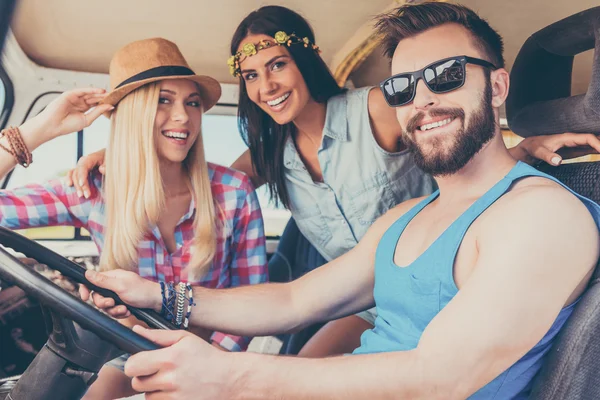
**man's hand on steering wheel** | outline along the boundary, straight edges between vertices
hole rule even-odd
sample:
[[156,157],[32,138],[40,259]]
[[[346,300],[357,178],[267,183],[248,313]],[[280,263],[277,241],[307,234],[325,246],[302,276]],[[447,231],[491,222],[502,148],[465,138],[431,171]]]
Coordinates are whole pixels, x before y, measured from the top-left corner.
[[[137,333],[162,347],[160,350],[141,352],[130,357],[125,366],[125,374],[132,378],[132,387],[137,391],[146,393],[146,399],[226,399],[231,398],[242,391],[239,387],[244,380],[239,378],[234,372],[239,371],[239,363],[246,354],[218,350],[190,332],[182,331],[150,330],[137,326],[133,330]],[[232,384],[214,384],[217,382],[229,382]]]
[[[160,312],[162,305],[162,301],[161,290],[159,284],[143,278],[134,272],[122,270],[115,270],[104,272],[97,272],[88,270],[85,274],[86,278],[93,284],[99,287],[105,288],[116,293],[122,301],[133,307],[144,308],[148,308]],[[115,318],[126,318],[130,316],[130,311],[123,305],[115,305],[115,301],[111,298],[105,297],[93,291],[92,298],[95,306],[103,310]],[[85,285],[80,285],[79,292],[82,300],[87,301],[90,296],[90,291]]]

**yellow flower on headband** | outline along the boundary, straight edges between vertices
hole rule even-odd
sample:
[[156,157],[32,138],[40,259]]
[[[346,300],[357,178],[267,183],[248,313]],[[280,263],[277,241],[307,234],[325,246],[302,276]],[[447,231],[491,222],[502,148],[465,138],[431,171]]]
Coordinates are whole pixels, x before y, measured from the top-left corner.
[[246,43],[243,47],[242,49],[243,53],[247,56],[251,56],[256,54],[257,52],[256,48],[254,44],[255,43]]
[[286,43],[289,38],[290,38],[286,33],[282,31],[278,31],[275,35],[274,37],[275,41],[279,44],[283,44]]
[[262,40],[257,43],[247,43],[243,45],[241,50],[228,58],[227,62],[231,75],[237,78],[240,74],[240,63],[244,61],[247,57],[255,55],[259,51],[278,45],[281,46],[285,45],[289,47],[294,44],[302,44],[305,48],[309,48],[309,46],[318,53],[320,53],[318,46],[312,44],[308,37],[300,38],[293,33],[288,35],[285,31],[278,31],[274,36],[274,41],[270,40]]

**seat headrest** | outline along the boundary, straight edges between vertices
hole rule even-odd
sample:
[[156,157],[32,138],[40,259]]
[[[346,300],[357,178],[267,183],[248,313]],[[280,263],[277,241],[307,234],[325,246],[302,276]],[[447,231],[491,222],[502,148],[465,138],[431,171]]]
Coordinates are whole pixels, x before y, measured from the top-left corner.
[[[511,86],[506,104],[506,110],[509,127],[517,134],[524,137],[565,132],[590,133],[600,133],[600,7],[594,7],[561,20],[531,35],[521,49],[516,59],[511,72]],[[574,56],[590,49],[594,49],[594,53],[591,78],[586,94],[571,96],[571,84]]]

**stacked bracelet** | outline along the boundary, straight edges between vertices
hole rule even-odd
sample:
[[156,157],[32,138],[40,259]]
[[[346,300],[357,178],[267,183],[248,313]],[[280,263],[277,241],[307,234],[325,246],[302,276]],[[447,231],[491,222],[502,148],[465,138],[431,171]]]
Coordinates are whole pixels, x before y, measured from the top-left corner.
[[162,281],[160,283],[161,287],[162,301],[161,314],[167,321],[171,322],[175,322],[175,316],[173,313],[173,311],[176,299],[176,295],[174,290],[173,283],[166,283]]
[[161,292],[162,300],[162,304],[160,314],[162,316],[166,315],[166,298],[165,287],[165,283],[164,281],[160,281]]
[[[192,295],[193,293],[191,285],[181,282],[178,285],[177,291],[172,283],[167,283],[160,281],[162,300],[161,315],[169,321],[176,325],[177,327],[187,329],[192,308],[195,304]],[[184,315],[185,304],[187,300],[187,309]],[[188,292],[188,296],[186,296],[186,291]]]
[[178,286],[177,298],[177,302],[176,317],[175,323],[177,326],[181,326],[183,322],[183,317],[185,298],[185,294],[186,284],[182,282],[180,282]]
[[10,149],[0,143],[0,147],[6,151],[10,154],[16,159],[17,163],[21,165],[26,168],[32,163],[32,155],[27,148],[27,147],[18,128],[16,127],[8,127],[0,132],[0,139],[5,136],[10,146]]
[[196,305],[193,300],[193,294],[192,287],[188,284],[187,286],[189,293],[187,310],[183,324],[184,324],[184,329],[187,329],[189,324],[189,319],[191,315],[192,307]]

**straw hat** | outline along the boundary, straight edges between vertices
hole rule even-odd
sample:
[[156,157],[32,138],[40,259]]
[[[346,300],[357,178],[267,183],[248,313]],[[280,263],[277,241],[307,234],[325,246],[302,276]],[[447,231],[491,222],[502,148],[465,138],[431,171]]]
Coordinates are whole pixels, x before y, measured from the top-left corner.
[[111,90],[102,103],[115,105],[125,96],[141,86],[153,82],[168,79],[187,79],[196,82],[199,86],[204,112],[215,105],[221,94],[221,87],[218,81],[208,76],[196,75],[191,69],[178,48],[174,43],[162,38],[151,38],[130,43],[116,52],[111,61],[109,69]]

